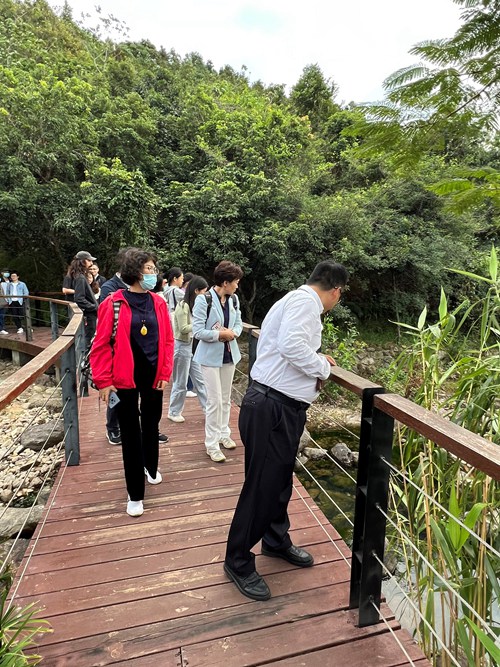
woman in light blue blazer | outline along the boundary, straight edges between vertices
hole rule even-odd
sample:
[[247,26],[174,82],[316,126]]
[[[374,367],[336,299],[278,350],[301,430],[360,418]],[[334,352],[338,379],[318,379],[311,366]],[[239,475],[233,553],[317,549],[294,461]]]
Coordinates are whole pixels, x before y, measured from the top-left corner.
[[242,322],[239,301],[235,293],[243,273],[239,266],[229,261],[221,261],[214,271],[214,279],[215,285],[207,294],[198,296],[194,302],[192,328],[194,338],[199,341],[193,360],[201,365],[207,396],[205,431],[205,443],[207,454],[214,462],[224,462],[226,458],[219,445],[226,449],[233,449],[237,446],[232,439],[229,424],[231,400],[231,390],[235,367],[241,357],[236,338],[242,333]]

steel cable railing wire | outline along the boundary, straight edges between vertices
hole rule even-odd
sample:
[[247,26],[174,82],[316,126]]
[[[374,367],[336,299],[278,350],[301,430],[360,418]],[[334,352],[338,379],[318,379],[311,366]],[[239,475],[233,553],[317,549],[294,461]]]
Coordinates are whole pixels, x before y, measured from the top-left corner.
[[457,667],[461,667],[440,637],[429,621],[425,617],[399,582],[385,565],[378,557],[376,553],[371,554],[383,569],[391,580],[401,592],[416,614],[416,615],[426,626],[437,641],[440,646],[448,655]]
[[6,557],[0,568],[0,575],[6,567],[9,558],[15,547],[31,515],[31,511],[35,506],[50,476],[53,471],[60,453],[65,444],[66,437],[71,427],[68,428],[63,439],[59,445],[55,453],[56,455],[53,460],[52,464],[47,471],[39,490],[35,497],[28,513]]
[[415,662],[411,659],[408,653],[398,637],[380,609],[373,600],[370,600],[371,605],[373,606],[378,613],[380,618],[386,626],[406,658],[413,667],[417,667]]
[[38,462],[39,460],[46,451],[46,446],[48,442],[63,416],[66,408],[69,402],[68,398],[62,409],[57,417],[51,430],[30,466],[27,470],[15,489],[11,498],[7,503],[5,507],[0,509],[0,520],[1,520],[15,499],[18,492],[22,488],[30,473]]
[[[7,611],[9,610],[13,603],[18,590],[35,550],[48,517],[50,510],[50,506],[46,512],[34,543],[30,543],[31,550],[27,558],[22,572],[17,579],[17,584],[7,607]],[[59,482],[54,492],[53,499],[55,498],[60,487],[71,458],[71,452],[68,460],[63,468]],[[48,471],[41,488],[36,498],[32,507],[34,507],[49,476],[52,471],[54,466]],[[61,450],[65,443],[66,437],[71,427],[71,425],[66,431],[64,439],[60,444],[59,451]],[[18,535],[17,540],[27,522],[29,514]],[[8,554],[7,557],[9,557],[15,545],[14,544]],[[0,569],[0,575],[4,566],[3,565]]]
[[19,443],[22,437],[26,433],[27,429],[31,427],[36,419],[40,416],[42,412],[60,387],[64,379],[69,371],[66,371],[45,401],[42,406],[39,407],[37,412],[33,416],[20,434],[16,438],[7,450],[3,454],[2,459],[9,455]]
[[420,558],[434,574],[441,581],[443,585],[455,598],[459,600],[462,605],[468,609],[479,622],[486,632],[493,638],[494,642],[497,638],[495,633],[478,613],[463,597],[459,595],[443,576],[429,561],[414,543],[406,536],[402,530],[378,504],[375,505],[378,510],[394,528],[401,537]]
[[500,559],[500,552],[496,550],[493,546],[489,544],[474,531],[465,525],[459,518],[455,516],[435,499],[433,498],[401,471],[394,466],[384,457],[380,457],[383,462],[391,469],[391,475],[394,477],[399,476],[416,489],[422,495],[438,507],[450,518],[455,521],[458,525],[464,529],[494,555]]
[[351,569],[351,563],[342,552],[336,543],[336,542],[327,531],[324,526],[319,520],[317,516],[307,502],[296,485],[293,483],[293,487],[307,509],[312,515],[319,526],[336,549],[339,554],[348,566]]
[[311,478],[321,491],[321,492],[325,494],[330,501],[343,516],[352,527],[354,526],[353,522],[348,516],[333,499],[320,483],[305,466],[299,459],[300,458],[296,457],[296,461],[301,465],[304,470]]

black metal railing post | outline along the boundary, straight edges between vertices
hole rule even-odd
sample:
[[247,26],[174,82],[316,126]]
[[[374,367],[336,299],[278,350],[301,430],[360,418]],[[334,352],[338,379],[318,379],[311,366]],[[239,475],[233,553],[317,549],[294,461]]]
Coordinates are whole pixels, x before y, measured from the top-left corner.
[[33,334],[31,313],[30,300],[24,297],[23,302],[24,311],[25,327],[25,335],[26,341],[33,341]]
[[79,443],[78,397],[77,394],[77,379],[76,346],[74,341],[65,353],[61,356],[62,391],[62,395],[64,410],[63,414],[64,420],[64,431],[66,435],[65,442],[65,460],[68,465],[79,465],[80,456]]
[[380,601],[382,574],[381,567],[373,556],[374,552],[382,561],[384,551],[385,529],[385,519],[376,506],[386,509],[389,480],[389,469],[381,461],[380,457],[384,455],[389,461],[391,457],[393,434],[393,418],[373,408],[374,395],[384,393],[383,387],[374,387],[363,390],[362,403],[360,445],[356,491],[349,608],[359,608],[359,623],[361,627],[379,622],[378,613],[371,603],[372,601],[379,607]]
[[51,332],[53,341],[57,339],[59,335],[59,330],[58,311],[56,303],[50,302],[50,314]]

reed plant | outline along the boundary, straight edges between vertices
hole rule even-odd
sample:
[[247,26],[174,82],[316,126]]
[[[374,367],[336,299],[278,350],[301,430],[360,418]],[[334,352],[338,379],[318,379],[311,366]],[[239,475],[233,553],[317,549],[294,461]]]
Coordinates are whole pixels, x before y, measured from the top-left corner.
[[[416,631],[426,655],[439,667],[459,664],[471,667],[492,667],[500,664],[500,584],[500,492],[498,484],[481,471],[473,468],[415,432],[399,427],[396,433],[400,467],[408,479],[394,475],[391,482],[392,507],[398,527],[391,536],[393,544],[401,550],[406,569],[404,576],[410,593],[427,623],[419,621]],[[500,445],[499,409],[500,363],[500,291],[496,250],[492,247],[487,276],[458,272],[483,286],[483,293],[473,302],[465,301],[450,311],[444,290],[441,295],[437,320],[430,324],[426,308],[422,311],[416,326],[398,323],[409,335],[411,343],[407,345],[392,367],[394,382],[405,378],[405,392],[411,399],[429,410],[437,412]],[[425,558],[408,547],[400,535],[405,534]],[[429,626],[440,632],[439,641],[430,630]]]
[[12,576],[9,570],[5,570],[0,576],[0,667],[29,667],[39,664],[41,656],[32,652],[38,634],[51,631],[48,621],[38,618],[39,611],[34,603],[21,607],[15,605],[9,606],[8,601],[9,592],[12,582]]

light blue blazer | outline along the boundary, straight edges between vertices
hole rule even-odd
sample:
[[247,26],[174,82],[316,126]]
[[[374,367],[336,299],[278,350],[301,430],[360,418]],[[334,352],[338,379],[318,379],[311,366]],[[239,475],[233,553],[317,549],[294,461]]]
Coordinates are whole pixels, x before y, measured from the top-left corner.
[[[211,308],[207,321],[207,312],[208,306],[205,295],[198,295],[195,301],[192,314],[192,326],[193,336],[200,341],[196,349],[193,360],[204,366],[219,367],[223,366],[224,343],[218,340],[218,330],[212,328],[218,323],[222,328],[224,324],[224,314],[217,293],[211,287],[212,303]],[[232,297],[227,297],[229,301],[229,323],[228,328],[233,330],[238,337],[242,331],[242,320],[238,297],[236,297],[237,309],[234,306]],[[236,339],[229,342],[233,363],[236,364],[242,359]]]

